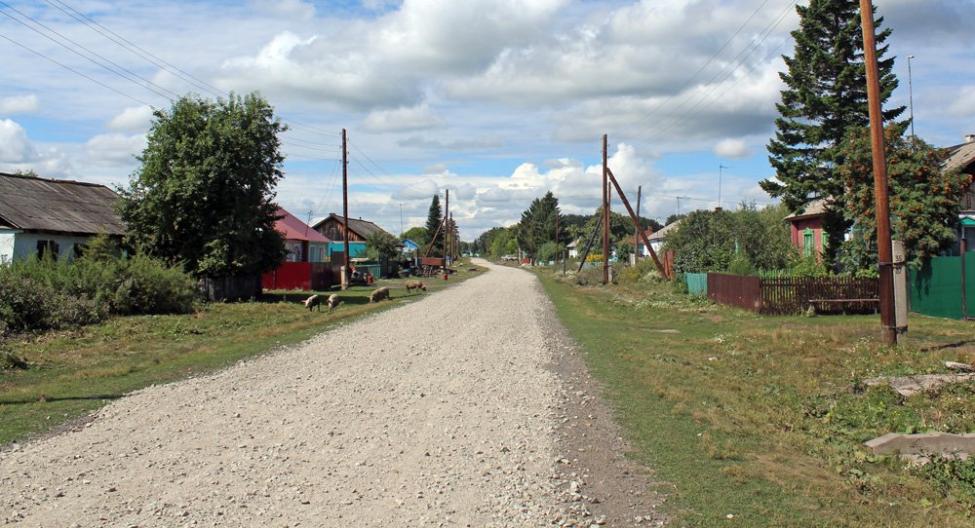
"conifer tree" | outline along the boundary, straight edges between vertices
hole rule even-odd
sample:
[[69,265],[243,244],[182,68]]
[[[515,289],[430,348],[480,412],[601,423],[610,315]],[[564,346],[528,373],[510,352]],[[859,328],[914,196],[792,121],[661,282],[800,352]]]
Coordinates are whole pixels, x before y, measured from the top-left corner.
[[[443,220],[442,216],[442,212],[438,195],[434,195],[428,213],[428,218],[426,224],[426,230],[433,244],[432,255],[442,255],[443,247],[443,238],[444,234],[441,225]],[[433,236],[437,236],[437,240],[433,241]],[[440,232],[438,236],[437,232],[439,228]]]
[[[844,164],[842,142],[850,130],[867,126],[869,122],[859,5],[849,0],[810,0],[808,6],[797,6],[801,26],[791,34],[796,42],[793,57],[784,57],[788,71],[779,74],[786,86],[777,105],[776,135],[769,143],[770,162],[776,171],[776,178],[762,181],[761,185],[771,196],[781,198],[790,209],[798,210],[817,198],[829,198],[825,226],[828,233],[827,260],[832,262],[850,224],[843,214],[845,195],[844,183],[837,171]],[[893,72],[894,58],[885,58],[891,29],[881,29],[883,21],[882,16],[876,20],[878,55],[882,103],[888,99],[899,84]],[[884,121],[893,121],[904,112],[904,106],[885,110]]]

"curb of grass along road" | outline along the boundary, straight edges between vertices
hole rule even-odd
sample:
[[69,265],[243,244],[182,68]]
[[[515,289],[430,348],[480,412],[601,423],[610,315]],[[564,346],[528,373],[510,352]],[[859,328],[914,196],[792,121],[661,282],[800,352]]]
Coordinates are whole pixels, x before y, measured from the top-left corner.
[[[0,371],[0,447],[80,427],[102,406],[129,393],[148,386],[173,382],[214,372],[244,360],[292,347],[344,324],[427,297],[415,294],[394,297],[391,302],[345,304],[332,314],[308,312],[299,303],[237,303],[208,305],[195,313],[182,315],[117,317],[99,324],[68,331],[18,337],[8,341],[9,349],[30,362],[31,368],[24,371]],[[468,272],[466,264],[449,282],[429,288],[428,295],[456,285],[487,271]],[[377,286],[348,289],[343,296],[366,297]],[[399,281],[383,281],[383,285],[395,286]]]

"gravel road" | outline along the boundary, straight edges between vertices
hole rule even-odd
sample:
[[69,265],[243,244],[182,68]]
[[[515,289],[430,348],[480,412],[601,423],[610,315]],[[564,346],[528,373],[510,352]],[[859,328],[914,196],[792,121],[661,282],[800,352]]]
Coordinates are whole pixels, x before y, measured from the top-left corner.
[[610,519],[626,519],[626,525],[659,523],[652,510],[659,501],[618,454],[601,453],[597,468],[586,468],[579,454],[603,444],[621,452],[619,438],[604,408],[600,425],[593,429],[593,394],[577,390],[581,372],[560,372],[559,364],[568,347],[552,345],[552,308],[531,273],[492,265],[489,273],[407,305],[340,326],[300,346],[278,351],[207,376],[142,390],[108,405],[81,428],[0,452],[0,522],[21,526],[55,527],[314,526],[517,526],[586,525],[608,522],[597,510],[600,500],[585,493],[586,477],[610,484],[603,494],[630,496],[626,512],[609,512]]

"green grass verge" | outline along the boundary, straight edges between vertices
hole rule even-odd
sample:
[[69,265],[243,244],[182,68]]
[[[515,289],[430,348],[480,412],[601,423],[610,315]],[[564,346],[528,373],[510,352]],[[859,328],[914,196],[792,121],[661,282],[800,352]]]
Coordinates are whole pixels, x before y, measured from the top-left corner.
[[910,337],[896,350],[880,346],[878,317],[763,317],[674,293],[670,285],[654,283],[606,288],[580,287],[545,271],[539,276],[561,319],[583,350],[588,367],[603,385],[634,450],[632,455],[653,469],[668,502],[675,526],[931,526],[954,527],[971,526],[975,494],[975,464],[936,464],[922,470],[908,468],[896,460],[873,457],[862,448],[862,442],[888,432],[944,431],[975,432],[975,391],[971,385],[960,385],[932,394],[902,398],[885,386],[860,390],[858,381],[873,375],[944,371],[942,360],[975,361],[975,327],[968,323],[913,316]]
[[[387,280],[370,287],[355,287],[339,293],[344,302],[333,314],[306,311],[298,302],[217,304],[204,305],[195,314],[179,315],[117,317],[105,322],[71,331],[20,337],[6,341],[7,348],[30,363],[28,370],[0,370],[0,445],[43,433],[65,422],[85,415],[126,393],[154,384],[165,383],[223,368],[243,359],[264,353],[281,346],[299,343],[339,323],[418,299],[422,294],[407,295],[404,289],[396,289],[403,280]],[[466,271],[471,265],[457,265],[458,272],[450,280],[424,279],[431,293],[482,273]],[[368,294],[381,284],[393,287],[393,302],[368,304]]]

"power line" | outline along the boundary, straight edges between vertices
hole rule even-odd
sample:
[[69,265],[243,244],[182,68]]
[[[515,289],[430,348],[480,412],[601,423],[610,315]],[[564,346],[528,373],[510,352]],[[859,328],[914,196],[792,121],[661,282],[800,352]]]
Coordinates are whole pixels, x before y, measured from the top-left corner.
[[[15,8],[6,2],[0,1],[0,5],[16,13],[33,24],[29,24],[4,10],[0,10],[1,14],[47,39],[74,54],[114,74],[156,94],[168,100],[178,99],[179,95],[145,78],[109,59],[95,52]],[[38,29],[34,25],[44,29],[52,34],[86,52],[88,55],[82,53],[61,41]]]
[[[697,98],[695,103],[685,114],[691,113],[707,100],[711,98],[718,88],[741,67],[744,56],[753,49],[757,49],[768,39],[778,26],[786,17],[791,9],[799,2],[790,2],[779,16],[760,34],[761,38],[742,49],[731,63],[735,66],[727,72],[720,72],[714,76],[706,83],[710,88]],[[682,117],[676,114],[690,99],[684,98],[673,111],[670,117],[663,123],[667,124],[657,134],[661,137],[673,129],[676,125],[682,121]]]
[[[737,29],[732,35],[702,66],[683,83],[681,89],[676,93],[681,93],[690,86],[697,77],[721,55],[724,51],[754,18],[760,12],[765,8],[770,0],[764,0],[752,13]],[[663,106],[665,102],[674,98],[674,95],[658,102],[659,103],[648,111],[648,118],[654,115]]]
[[31,53],[47,60],[59,66],[115,93],[142,105],[152,107],[151,104],[119,90],[103,82],[58,61],[43,53],[35,50],[1,33],[0,37],[21,48]]

